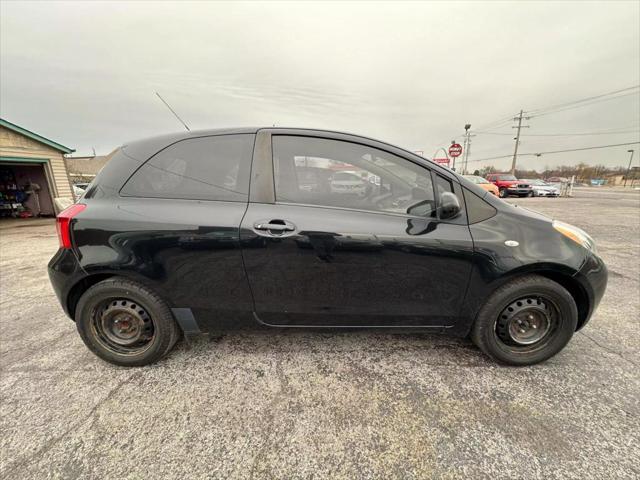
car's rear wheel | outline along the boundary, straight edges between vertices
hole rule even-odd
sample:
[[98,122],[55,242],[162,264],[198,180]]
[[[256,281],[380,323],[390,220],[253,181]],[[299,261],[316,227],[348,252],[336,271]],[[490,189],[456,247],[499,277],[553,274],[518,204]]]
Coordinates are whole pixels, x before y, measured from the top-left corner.
[[171,350],[179,338],[181,333],[166,303],[154,292],[143,285],[118,277],[105,280],[94,285],[81,296],[76,309],[75,317],[77,328],[83,341],[91,351],[104,360],[117,365],[126,366],[142,366],[155,362]]
[[508,193],[506,188],[500,188],[499,191],[499,196],[500,198],[504,198],[508,196]]
[[578,315],[575,301],[569,292],[556,282],[537,275],[532,275],[515,279],[499,288],[493,293],[479,312],[472,330],[471,337],[475,344],[484,352],[500,362],[512,365],[530,365],[544,361],[558,353],[568,343],[576,329]]

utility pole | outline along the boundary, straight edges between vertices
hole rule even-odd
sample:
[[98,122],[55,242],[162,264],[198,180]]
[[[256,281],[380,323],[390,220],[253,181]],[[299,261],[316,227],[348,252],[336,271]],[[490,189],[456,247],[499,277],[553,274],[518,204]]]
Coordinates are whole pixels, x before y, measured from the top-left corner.
[[517,133],[515,139],[515,145],[512,163],[511,170],[511,175],[515,175],[516,162],[520,136],[521,128],[529,128],[529,126],[523,126],[522,123],[523,118],[526,120],[530,120],[530,117],[523,117],[523,111],[521,108],[518,116],[513,119],[518,121],[518,125],[511,128],[517,128]]
[[[626,152],[631,153],[628,167],[624,182],[624,187],[626,187],[628,178],[631,170],[632,161],[634,153],[634,151],[635,150],[631,149]],[[633,183],[632,181],[632,185],[633,187]]]

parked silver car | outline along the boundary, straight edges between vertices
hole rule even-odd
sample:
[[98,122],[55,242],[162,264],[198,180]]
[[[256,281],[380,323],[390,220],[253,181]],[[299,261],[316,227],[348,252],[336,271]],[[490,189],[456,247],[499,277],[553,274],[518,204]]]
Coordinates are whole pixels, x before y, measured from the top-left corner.
[[361,176],[356,172],[346,171],[335,172],[331,178],[330,188],[332,193],[357,195],[361,197],[366,195],[367,182],[361,178]]
[[533,191],[534,196],[545,197],[558,197],[560,193],[557,187],[548,183],[543,180],[539,179],[527,179],[525,180],[521,180],[530,184]]

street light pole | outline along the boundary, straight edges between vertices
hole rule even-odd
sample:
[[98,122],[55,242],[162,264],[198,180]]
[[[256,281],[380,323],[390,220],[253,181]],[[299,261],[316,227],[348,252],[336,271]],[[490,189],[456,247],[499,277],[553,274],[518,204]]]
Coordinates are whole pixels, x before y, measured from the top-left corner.
[[[626,187],[628,178],[630,173],[634,151],[635,150],[631,149],[626,152],[631,153],[628,167],[624,182],[624,187]],[[632,185],[633,187],[633,182]]]
[[465,124],[465,144],[464,153],[463,174],[467,174],[468,159],[471,141],[470,138],[470,132],[471,124]]

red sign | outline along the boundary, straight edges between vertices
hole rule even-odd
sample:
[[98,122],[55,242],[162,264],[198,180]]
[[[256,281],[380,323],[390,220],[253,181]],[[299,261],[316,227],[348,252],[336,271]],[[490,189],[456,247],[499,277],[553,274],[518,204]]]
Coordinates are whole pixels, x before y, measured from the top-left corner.
[[451,161],[447,158],[434,158],[433,161],[438,164],[446,166],[448,166],[450,162]]
[[453,143],[449,148],[449,155],[454,158],[460,156],[462,153],[462,146],[456,143]]

